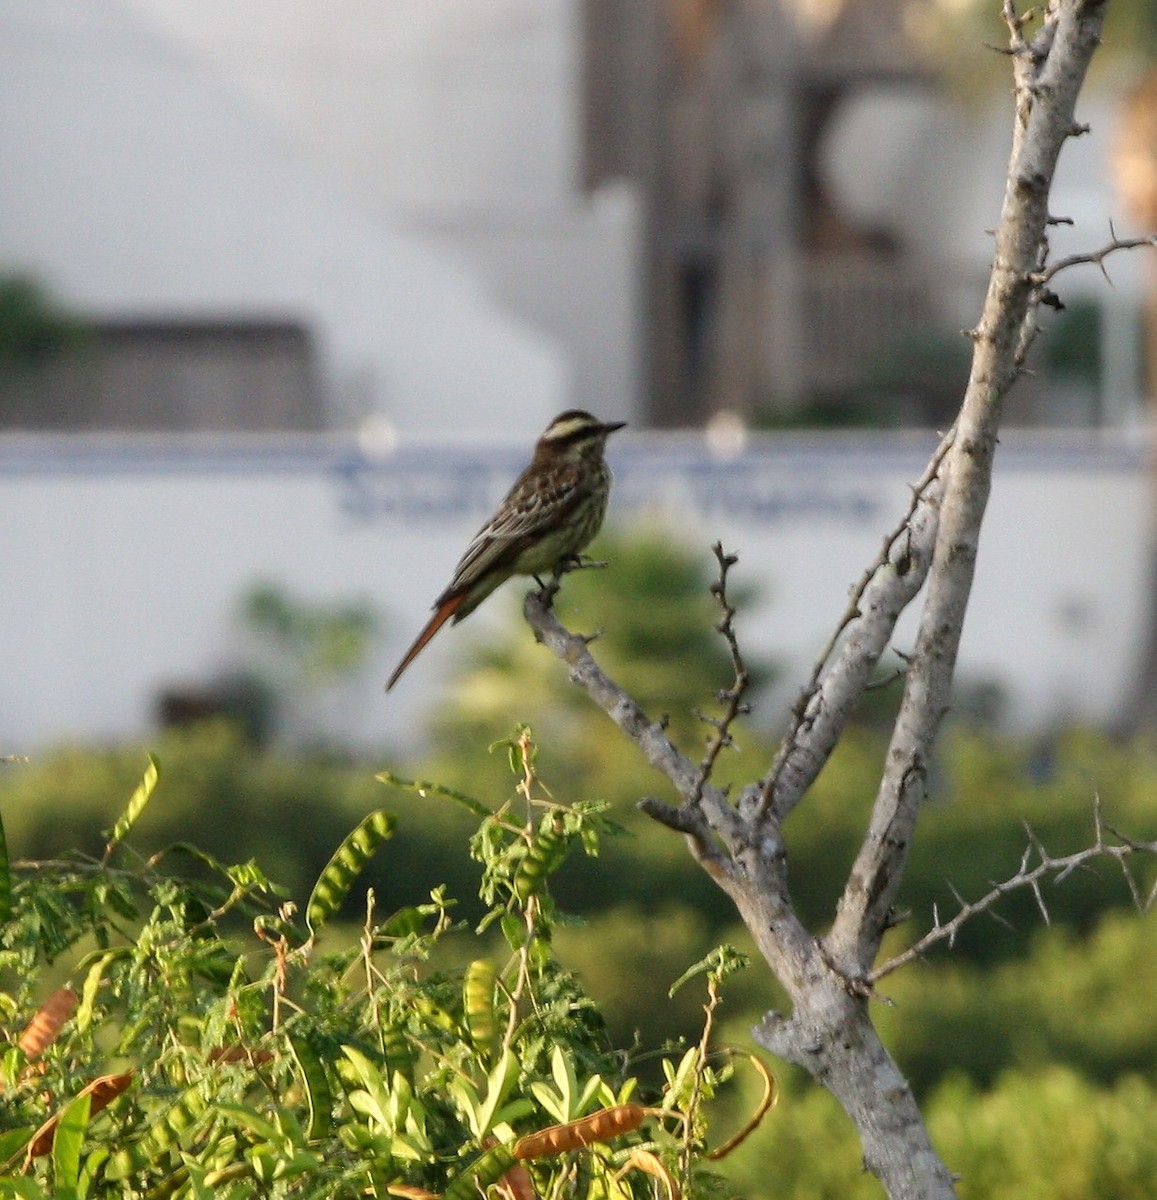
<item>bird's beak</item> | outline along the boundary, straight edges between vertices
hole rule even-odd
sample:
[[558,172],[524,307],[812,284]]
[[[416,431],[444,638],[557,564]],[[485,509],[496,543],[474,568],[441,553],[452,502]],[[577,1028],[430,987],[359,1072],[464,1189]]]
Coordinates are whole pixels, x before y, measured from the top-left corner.
[[605,434],[609,434],[623,428],[628,424],[624,421],[618,422],[607,422],[602,425],[602,430]]

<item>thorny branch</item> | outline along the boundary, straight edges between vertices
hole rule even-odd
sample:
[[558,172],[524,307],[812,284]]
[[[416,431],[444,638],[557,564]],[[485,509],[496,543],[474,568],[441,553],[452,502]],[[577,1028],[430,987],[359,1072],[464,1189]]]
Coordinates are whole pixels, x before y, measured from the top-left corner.
[[1117,862],[1123,873],[1133,901],[1140,912],[1147,913],[1157,900],[1157,883],[1144,895],[1127,861],[1136,854],[1157,855],[1157,841],[1139,842],[1125,836],[1104,822],[1100,797],[1094,797],[1094,839],[1091,845],[1067,855],[1055,856],[1049,853],[1030,827],[1025,825],[1029,840],[1016,873],[1007,879],[993,884],[989,892],[975,901],[966,902],[957,894],[959,909],[951,919],[942,922],[934,909],[933,927],[903,952],[887,960],[868,973],[867,980],[869,985],[921,957],[933,946],[945,941],[951,947],[960,928],[974,916],[985,913],[995,916],[994,905],[1010,893],[1027,888],[1031,889],[1045,924],[1051,924],[1049,910],[1040,886],[1042,881],[1052,877],[1057,884],[1094,859],[1107,857]]
[[737,610],[730,602],[727,592],[727,578],[730,570],[738,560],[737,556],[724,553],[721,542],[716,542],[712,548],[719,567],[718,579],[711,585],[711,592],[718,602],[723,614],[716,628],[726,642],[734,672],[732,685],[718,693],[718,699],[724,706],[723,716],[716,718],[700,713],[699,717],[714,728],[699,768],[699,778],[688,803],[697,804],[703,788],[710,778],[720,753],[734,744],[731,734],[732,725],[740,716],[749,713],[751,706],[744,699],[750,685],[750,674],[742,657],[734,627],[734,620]]
[[[670,741],[664,722],[652,720],[640,707],[596,662],[589,650],[590,639],[574,633],[562,625],[542,594],[531,590],[524,599],[524,616],[540,641],[570,668],[571,677],[642,752],[650,764],[669,780],[684,803],[677,809],[658,800],[644,801],[642,806],[652,817],[688,836],[695,858],[721,884],[729,862],[738,853],[748,834],[723,792],[702,779],[701,769]],[[726,857],[713,842],[717,837],[727,850]],[[699,796],[695,804],[687,803],[692,795]]]
[[[940,724],[949,706],[957,652],[973,579],[1005,396],[1022,372],[1039,305],[1055,302],[1047,286],[1063,264],[1048,265],[1049,196],[1059,154],[1066,141],[1084,131],[1073,115],[1089,63],[1100,41],[1106,6],[1101,0],[1049,0],[1043,9],[1018,14],[1015,0],[1002,0],[1015,83],[1016,109],[1008,170],[988,289],[973,337],[973,366],[959,416],[915,492],[908,512],[860,583],[793,712],[790,730],[766,776],[744,788],[734,803],[704,775],[595,663],[584,640],[569,633],[533,593],[523,608],[537,635],[570,667],[572,676],[673,783],[682,801],[678,808],[649,801],[644,810],[687,835],[696,857],[732,897],[765,958],[788,992],[791,1015],[768,1014],[754,1035],[763,1046],[807,1070],[837,1097],[860,1133],[866,1164],[893,1200],[948,1200],[956,1194],[950,1174],[935,1152],[909,1087],[873,1028],[862,985],[903,963],[874,968],[882,937],[895,921],[893,907],[927,789],[928,770]],[[926,599],[869,825],[827,933],[818,941],[801,923],[790,896],[780,822],[802,797],[827,759],[894,631],[896,619],[923,587]],[[1031,888],[1041,904],[1040,879],[1063,875],[1099,852],[1125,862],[1125,839],[1109,840],[1099,824],[1096,846],[1069,858],[1052,858],[1034,840],[1017,876],[932,931],[911,951],[913,957],[1016,886]],[[1041,26],[1028,38],[1025,28],[1039,18]]]
[[[1113,233],[1112,241],[1098,250],[1071,255],[1049,263],[1049,244],[1047,235],[1042,236],[1037,257],[1038,269],[1028,274],[1027,278],[1032,288],[1032,298],[1025,316],[1015,357],[1016,369],[1024,370],[1028,354],[1040,330],[1036,315],[1042,305],[1060,311],[1066,306],[1049,284],[1060,272],[1082,265],[1097,265],[1109,281],[1104,261],[1109,255],[1118,251],[1157,246],[1157,235],[1130,239],[1120,239]],[[1049,218],[1049,224],[1063,223],[1063,218]]]
[[1033,277],[1033,282],[1039,286],[1047,284],[1060,272],[1082,265],[1096,265],[1108,281],[1109,277],[1104,265],[1104,260],[1111,254],[1124,250],[1133,250],[1146,247],[1157,248],[1157,234],[1142,237],[1127,239],[1118,238],[1110,225],[1112,240],[1098,250],[1089,252],[1071,255],[1055,261]]
[[888,643],[899,616],[923,584],[931,559],[931,548],[936,536],[939,499],[944,487],[943,466],[955,434],[951,429],[942,439],[913,490],[908,508],[894,529],[884,539],[879,554],[850,592],[848,604],[830,639],[817,658],[810,677],[792,709],[791,721],[760,792],[759,811],[763,816],[773,808],[781,820],[813,782],[830,755]]

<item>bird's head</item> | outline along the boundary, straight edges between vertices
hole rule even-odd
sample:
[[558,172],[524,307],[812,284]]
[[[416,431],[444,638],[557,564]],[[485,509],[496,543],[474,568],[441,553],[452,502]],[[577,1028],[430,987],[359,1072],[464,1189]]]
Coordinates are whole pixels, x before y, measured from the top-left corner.
[[586,411],[574,409],[565,411],[554,418],[538,441],[538,454],[575,459],[601,454],[609,435],[625,426],[626,422],[603,422]]

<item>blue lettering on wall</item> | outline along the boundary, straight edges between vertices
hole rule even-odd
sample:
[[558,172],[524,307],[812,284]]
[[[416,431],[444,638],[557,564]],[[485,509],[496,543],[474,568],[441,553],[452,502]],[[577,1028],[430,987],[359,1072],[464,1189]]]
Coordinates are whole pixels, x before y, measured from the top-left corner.
[[[848,477],[847,472],[815,469],[815,464],[792,464],[779,457],[750,456],[722,463],[704,458],[650,456],[616,463],[612,513],[620,515],[662,507],[687,510],[704,519],[726,519],[764,525],[820,520],[858,527],[887,518],[891,509],[882,493],[889,477],[876,472],[866,481]],[[356,523],[438,523],[485,520],[518,470],[517,464],[427,454],[418,462],[348,460],[336,465],[331,473],[341,514]]]

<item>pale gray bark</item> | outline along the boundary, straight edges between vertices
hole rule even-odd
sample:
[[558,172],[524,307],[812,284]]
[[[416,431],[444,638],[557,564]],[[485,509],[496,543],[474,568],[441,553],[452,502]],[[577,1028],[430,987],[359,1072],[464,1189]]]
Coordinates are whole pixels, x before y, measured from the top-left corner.
[[[598,667],[585,639],[565,630],[539,594],[528,595],[524,613],[538,636],[571,670],[571,674],[671,783],[682,800],[678,808],[648,799],[644,811],[686,836],[693,855],[733,900],[766,960],[790,996],[791,1014],[768,1013],[754,1035],[772,1053],[804,1067],[839,1100],[860,1133],[866,1164],[893,1200],[945,1200],[956,1195],[951,1175],[936,1153],[909,1087],[877,1035],[869,1010],[873,966],[887,927],[923,800],[933,743],[946,710],[989,491],[1003,399],[1018,375],[1035,330],[1034,315],[1050,276],[1047,259],[1048,197],[1057,159],[1066,139],[1082,131],[1073,120],[1076,100],[1101,30],[1104,6],[1099,0],[1052,0],[1035,37],[1024,40],[1025,23],[1005,1],[1016,87],[1013,144],[989,287],[977,328],[971,377],[956,423],[915,488],[911,506],[863,578],[795,709],[788,734],[768,773],[732,800],[671,742],[660,722],[653,721]],[[822,939],[807,931],[792,906],[780,827],[827,760],[891,637],[899,614],[927,586],[916,645],[907,665],[903,695],[865,841],[849,875],[832,928]]]

